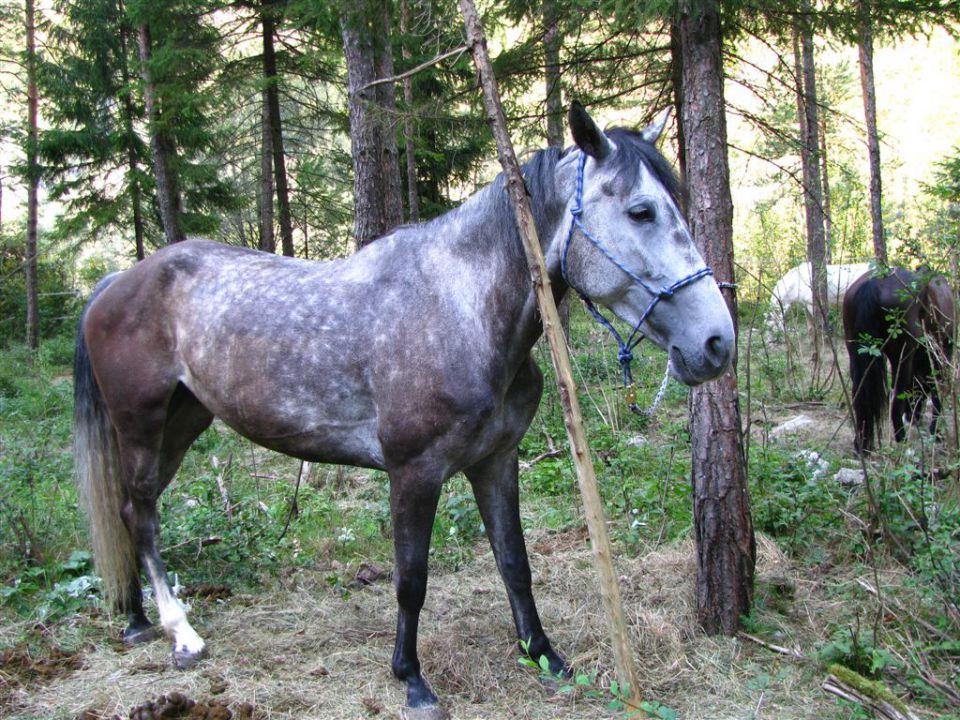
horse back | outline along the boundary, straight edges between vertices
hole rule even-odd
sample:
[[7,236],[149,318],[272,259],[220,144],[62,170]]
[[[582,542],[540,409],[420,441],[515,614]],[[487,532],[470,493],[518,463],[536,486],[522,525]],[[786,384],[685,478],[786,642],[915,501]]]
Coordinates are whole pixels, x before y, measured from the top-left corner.
[[[416,453],[447,445],[439,440],[453,428],[473,428],[473,440],[490,432],[492,443],[506,436],[518,441],[540,394],[516,390],[518,373],[483,335],[481,323],[462,320],[464,302],[451,302],[422,278],[439,276],[421,271],[429,255],[407,254],[402,265],[389,264],[390,240],[383,238],[381,247],[332,264],[295,260],[203,241],[190,241],[166,248],[124,272],[91,304],[86,331],[97,372],[112,403],[130,423],[163,409],[179,386],[185,387],[208,411],[259,444],[301,458],[382,468],[397,452]],[[506,406],[518,401],[507,396],[523,397],[522,422],[513,422]],[[470,304],[476,314],[485,306],[479,301]],[[540,387],[530,379],[519,384]]]

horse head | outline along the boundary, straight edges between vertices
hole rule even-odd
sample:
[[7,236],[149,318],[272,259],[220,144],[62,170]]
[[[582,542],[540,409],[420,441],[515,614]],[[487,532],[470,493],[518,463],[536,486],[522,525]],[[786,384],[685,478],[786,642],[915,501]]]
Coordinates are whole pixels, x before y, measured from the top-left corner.
[[633,328],[637,338],[646,337],[669,354],[673,377],[691,386],[720,376],[730,365],[736,343],[732,319],[718,286],[694,244],[681,204],[681,187],[671,167],[655,147],[667,119],[666,113],[640,132],[618,128],[604,134],[579,103],[572,104],[568,119],[578,151],[569,152],[558,165],[558,182],[570,192],[571,224],[563,223],[551,247],[559,259],[564,280],[586,299],[604,306]]

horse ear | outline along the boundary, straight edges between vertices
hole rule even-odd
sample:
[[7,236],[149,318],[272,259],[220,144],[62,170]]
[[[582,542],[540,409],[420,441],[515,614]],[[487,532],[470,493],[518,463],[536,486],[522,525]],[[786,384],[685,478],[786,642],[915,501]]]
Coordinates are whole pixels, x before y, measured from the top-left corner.
[[649,143],[654,144],[658,141],[663,131],[670,116],[672,108],[668,106],[661,112],[659,116],[652,121],[641,133],[642,138]]
[[584,152],[599,161],[608,156],[613,149],[610,141],[594,122],[582,104],[575,100],[571,104],[568,114],[568,120],[575,144]]

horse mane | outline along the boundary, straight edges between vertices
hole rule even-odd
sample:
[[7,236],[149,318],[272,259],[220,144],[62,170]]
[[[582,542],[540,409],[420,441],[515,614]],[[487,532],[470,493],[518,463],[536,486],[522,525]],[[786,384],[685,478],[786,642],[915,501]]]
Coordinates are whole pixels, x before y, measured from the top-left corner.
[[[665,188],[674,202],[682,210],[686,207],[684,187],[672,166],[653,144],[645,140],[640,132],[629,128],[617,127],[604,132],[618,148],[611,157],[618,174],[626,185],[633,185],[636,181],[640,166],[646,167]],[[561,195],[557,189],[555,171],[558,163],[576,149],[572,146],[562,150],[555,148],[548,148],[537,151],[521,167],[528,193],[532,200],[531,208],[539,237],[543,240],[553,234],[556,222],[560,221],[568,198]],[[491,185],[492,195],[498,205],[498,217],[505,218],[510,236],[518,236],[505,187],[505,177],[501,172]]]
[[885,318],[886,314],[880,310],[880,284],[877,278],[871,277],[857,290],[852,298],[853,310],[852,325],[849,331],[848,344],[853,395],[852,402],[855,419],[859,429],[860,445],[858,451],[872,448],[885,417],[889,401],[887,385],[887,363],[885,358],[873,352],[860,352],[864,345],[860,339],[865,336],[883,341],[887,336],[889,328]]
[[[427,224],[453,222],[471,212],[484,212],[486,219],[482,232],[466,238],[471,244],[491,243],[503,249],[518,266],[526,269],[526,259],[505,184],[505,176],[501,171],[489,186],[472,196],[470,200],[427,222]],[[555,171],[559,162],[576,150],[575,145],[562,150],[554,147],[537,150],[521,167],[538,236],[543,243],[553,236],[559,223],[564,220],[564,211],[569,198],[562,194],[557,187]],[[672,166],[653,144],[643,139],[641,132],[626,128],[614,128],[606,131],[607,136],[616,144],[617,150],[611,157],[619,176],[628,184],[635,184],[642,163],[663,186],[681,210],[685,209],[685,190]],[[423,237],[414,224],[405,224],[392,229],[387,235],[412,233],[418,239]],[[442,233],[434,233],[439,237],[450,237]]]

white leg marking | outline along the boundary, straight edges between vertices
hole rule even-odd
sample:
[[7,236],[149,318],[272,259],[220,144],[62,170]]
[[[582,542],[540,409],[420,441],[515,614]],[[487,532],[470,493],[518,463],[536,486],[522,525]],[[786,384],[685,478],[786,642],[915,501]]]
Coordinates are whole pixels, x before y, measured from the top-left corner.
[[154,589],[161,626],[167,635],[171,637],[175,652],[198,656],[202,654],[205,647],[205,643],[192,627],[187,618],[186,610],[182,604],[174,595],[165,577],[158,573],[152,562],[148,564],[148,572]]

